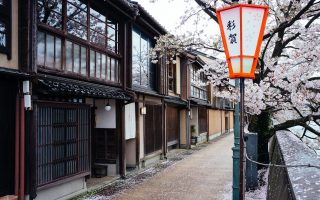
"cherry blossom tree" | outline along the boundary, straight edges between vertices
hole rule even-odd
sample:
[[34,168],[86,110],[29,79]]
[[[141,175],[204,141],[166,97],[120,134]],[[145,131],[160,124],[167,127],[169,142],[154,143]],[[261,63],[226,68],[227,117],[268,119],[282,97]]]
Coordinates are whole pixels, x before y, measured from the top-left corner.
[[[300,135],[302,140],[306,137],[313,138],[320,148],[320,48],[320,0],[255,0],[254,4],[269,5],[269,15],[257,68],[255,80],[246,80],[246,89],[245,104],[251,116],[248,129],[259,134],[259,155],[266,154],[268,140],[276,131],[290,128],[296,126],[304,127],[304,134]],[[152,53],[154,61],[165,55],[173,56],[177,53],[185,52],[190,47],[204,50],[217,57],[217,61],[203,68],[212,84],[221,88],[220,96],[237,99],[237,92],[227,87],[228,83],[228,70],[224,59],[220,59],[223,52],[222,42],[219,35],[206,36],[202,28],[196,25],[201,22],[217,23],[216,9],[235,3],[228,0],[184,0],[189,7],[181,19],[181,26],[188,21],[193,20],[195,26],[192,32],[178,35],[171,34],[160,36]],[[260,161],[267,161],[268,155],[258,157]],[[307,136],[306,131],[312,132],[313,137]],[[191,6],[191,2],[195,2],[197,6]],[[239,3],[249,3],[244,0]]]

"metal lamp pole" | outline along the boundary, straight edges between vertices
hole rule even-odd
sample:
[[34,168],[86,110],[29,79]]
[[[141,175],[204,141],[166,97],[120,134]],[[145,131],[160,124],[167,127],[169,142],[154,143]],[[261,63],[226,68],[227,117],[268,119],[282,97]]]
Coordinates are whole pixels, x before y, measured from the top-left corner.
[[[265,28],[267,20],[269,6],[256,5],[237,4],[239,0],[232,0],[233,6],[228,6],[217,10],[216,12],[221,32],[222,39],[228,64],[230,76],[231,79],[236,78],[236,89],[240,89],[240,101],[236,104],[234,126],[234,147],[232,148],[233,152],[233,200],[245,200],[245,194],[244,185],[245,181],[244,162],[245,162],[244,155],[244,108],[244,78],[254,79],[256,66],[263,37],[263,32]],[[248,23],[255,24],[255,31],[251,31],[247,27],[242,25],[243,20]],[[253,63],[244,62],[245,57]],[[256,45],[250,44],[256,40]],[[252,4],[252,1],[248,1],[248,4]],[[246,44],[244,48],[242,48],[242,44]],[[245,11],[244,16],[242,15],[242,11]]]
[[[235,108],[234,131],[234,147],[232,148],[233,152],[233,200],[244,200],[245,196],[244,191],[244,171],[243,173],[244,166],[243,168],[244,160],[244,143],[243,139],[244,129],[243,122],[244,124],[244,112],[243,114],[244,106],[244,78],[241,78],[240,81],[237,78],[235,81],[235,85],[236,89],[239,88],[239,81],[240,83],[240,102],[236,104]],[[237,4],[239,0],[232,0],[233,4]]]
[[244,95],[244,78],[240,78],[240,182],[239,186],[240,192],[239,197],[240,200],[244,200],[245,199],[244,184],[244,136]]
[[[233,152],[233,187],[233,200],[239,200],[239,189],[240,173],[239,175],[240,169],[240,164],[239,160],[240,156],[240,126],[239,122],[240,122],[239,118],[240,116],[239,111],[240,109],[239,102],[235,105],[234,124],[234,147],[232,148]],[[238,89],[239,87],[239,79],[236,79],[235,82],[235,88]]]

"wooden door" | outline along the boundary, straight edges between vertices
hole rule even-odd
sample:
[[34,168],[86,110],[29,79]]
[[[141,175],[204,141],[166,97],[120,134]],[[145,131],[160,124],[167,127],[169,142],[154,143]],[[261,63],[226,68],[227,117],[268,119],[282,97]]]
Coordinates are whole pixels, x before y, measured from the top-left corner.
[[180,129],[179,111],[178,108],[173,107],[169,106],[167,107],[166,120],[166,130],[167,136],[168,146],[174,145],[179,143],[180,133],[179,135]]
[[207,110],[208,109],[199,107],[198,114],[199,130],[199,134],[209,131],[207,129]]
[[144,124],[145,128],[144,143],[145,149],[145,153],[146,155],[154,152],[158,150],[161,150],[162,146],[162,107],[158,105],[146,105],[146,112]]

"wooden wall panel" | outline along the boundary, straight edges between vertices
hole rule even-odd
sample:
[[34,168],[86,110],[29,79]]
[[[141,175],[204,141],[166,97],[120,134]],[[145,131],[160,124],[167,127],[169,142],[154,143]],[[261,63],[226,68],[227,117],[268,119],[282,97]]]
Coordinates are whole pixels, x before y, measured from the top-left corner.
[[198,118],[199,116],[198,120],[199,124],[199,134],[206,132],[208,132],[207,123],[207,110],[208,109],[199,107]]
[[144,142],[145,148],[145,155],[152,153],[158,150],[161,150],[162,146],[162,128],[161,124],[162,120],[162,110],[161,106],[155,105],[146,105],[146,109],[145,122],[144,124],[145,128]]
[[166,125],[167,139],[168,143],[169,143],[173,141],[179,141],[180,134],[179,133],[179,127],[180,123],[179,116],[179,111],[177,108],[168,106],[167,109]]

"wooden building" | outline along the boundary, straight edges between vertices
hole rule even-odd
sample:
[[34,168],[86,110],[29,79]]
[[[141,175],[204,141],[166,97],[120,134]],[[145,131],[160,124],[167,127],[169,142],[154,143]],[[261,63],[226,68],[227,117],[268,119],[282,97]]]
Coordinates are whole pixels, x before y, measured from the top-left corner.
[[[86,191],[94,177],[117,176],[125,177],[128,168],[142,167],[157,159],[165,158],[168,151],[174,148],[190,148],[192,124],[196,127],[198,142],[206,141],[211,133],[216,134],[216,126],[211,127],[211,111],[214,107],[212,103],[212,90],[207,87],[199,87],[193,84],[192,79],[206,80],[204,76],[197,77],[195,72],[205,64],[196,54],[178,55],[175,63],[166,64],[166,58],[155,64],[151,62],[149,51],[155,44],[155,37],[167,32],[140,4],[124,0],[0,0],[0,92],[7,97],[0,100],[0,123],[1,127],[0,138],[0,196],[14,195],[20,199],[67,199]],[[225,127],[231,126],[232,111],[227,116],[225,110]]]

